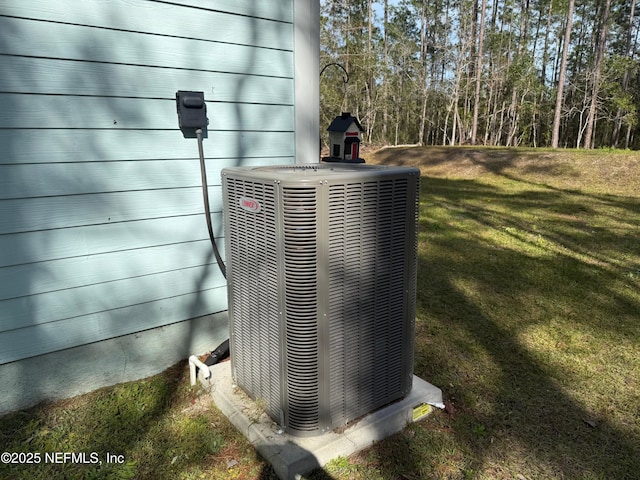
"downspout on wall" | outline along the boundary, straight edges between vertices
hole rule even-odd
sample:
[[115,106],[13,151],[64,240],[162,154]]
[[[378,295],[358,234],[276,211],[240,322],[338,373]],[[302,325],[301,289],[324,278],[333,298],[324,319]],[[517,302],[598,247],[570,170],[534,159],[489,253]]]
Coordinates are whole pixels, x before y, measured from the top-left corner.
[[320,159],[320,155],[318,143],[319,123],[319,71],[320,49],[320,2],[316,0],[294,0],[294,49],[295,77],[294,81],[295,103],[295,164],[318,163]]

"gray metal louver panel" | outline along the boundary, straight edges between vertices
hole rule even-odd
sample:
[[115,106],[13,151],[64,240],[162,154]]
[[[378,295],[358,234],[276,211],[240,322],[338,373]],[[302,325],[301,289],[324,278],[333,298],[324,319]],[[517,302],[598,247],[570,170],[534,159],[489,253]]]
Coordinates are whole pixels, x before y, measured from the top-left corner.
[[[273,185],[233,179],[226,181],[226,234],[239,240],[228,244],[227,264],[234,266],[229,272],[228,286],[230,301],[230,314],[241,321],[232,322],[230,336],[232,352],[243,352],[243,355],[233,355],[235,376],[240,386],[251,396],[262,400],[269,415],[277,419],[281,412],[280,395],[282,372],[280,348],[279,316],[277,271],[278,259],[276,236],[275,189]],[[253,199],[261,205],[259,215],[241,207],[242,199]]]
[[408,388],[406,383],[407,353],[413,346],[406,345],[407,330],[413,318],[408,318],[404,307],[407,300],[405,275],[412,269],[407,269],[413,260],[406,248],[408,182],[406,178],[331,186],[329,190],[328,215],[328,237],[330,337],[329,344],[330,368],[331,372],[330,391],[332,424],[340,424],[359,416],[404,395]]
[[314,432],[320,428],[319,407],[318,356],[319,351],[318,338],[318,291],[317,268],[318,257],[317,226],[317,201],[316,188],[295,188],[285,187],[282,192],[283,239],[284,247],[284,285],[286,356],[286,381],[287,403],[286,418],[289,428],[302,432]]

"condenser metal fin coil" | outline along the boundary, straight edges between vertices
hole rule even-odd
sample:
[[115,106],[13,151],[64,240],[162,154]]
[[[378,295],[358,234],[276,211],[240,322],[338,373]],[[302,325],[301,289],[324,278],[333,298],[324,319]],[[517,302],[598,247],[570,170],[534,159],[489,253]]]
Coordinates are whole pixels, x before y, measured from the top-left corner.
[[345,424],[406,395],[412,387],[413,366],[419,191],[419,169],[362,165],[319,164],[315,165],[227,168],[222,171],[226,234],[232,373],[235,382],[251,397],[258,400],[268,415],[289,433],[301,436],[317,435]]

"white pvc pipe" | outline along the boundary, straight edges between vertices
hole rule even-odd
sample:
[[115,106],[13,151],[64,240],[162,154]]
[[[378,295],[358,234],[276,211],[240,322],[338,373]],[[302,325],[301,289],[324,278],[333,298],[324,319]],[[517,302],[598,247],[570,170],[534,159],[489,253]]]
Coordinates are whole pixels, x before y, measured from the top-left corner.
[[203,375],[205,380],[210,378],[211,374],[208,366],[199,360],[197,356],[193,355],[189,357],[190,374],[190,378],[191,386],[194,386],[197,382],[197,378],[196,367],[203,371]]

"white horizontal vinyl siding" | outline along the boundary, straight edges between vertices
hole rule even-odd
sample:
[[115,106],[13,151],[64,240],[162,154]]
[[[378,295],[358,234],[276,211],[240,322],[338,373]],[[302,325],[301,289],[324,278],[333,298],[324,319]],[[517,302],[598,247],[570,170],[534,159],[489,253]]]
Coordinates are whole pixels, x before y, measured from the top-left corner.
[[78,2],[68,0],[10,0],[0,5],[0,242],[0,364],[139,332],[226,310],[226,283],[219,271],[209,243],[203,211],[196,140],[184,139],[177,127],[176,90],[204,91],[208,112],[208,136],[204,142],[213,225],[218,241],[223,244],[220,170],[226,166],[294,163],[295,152],[293,0],[227,0],[207,1],[97,0]]

